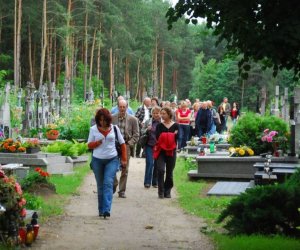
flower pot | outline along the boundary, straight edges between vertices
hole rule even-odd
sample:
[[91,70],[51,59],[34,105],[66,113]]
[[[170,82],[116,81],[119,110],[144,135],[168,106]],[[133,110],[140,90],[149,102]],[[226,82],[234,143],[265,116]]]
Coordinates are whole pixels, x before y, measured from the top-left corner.
[[40,148],[38,147],[27,147],[26,150],[27,155],[28,154],[32,154],[36,153],[40,151]]
[[58,138],[59,134],[51,134],[47,133],[46,136],[48,140],[56,140]]

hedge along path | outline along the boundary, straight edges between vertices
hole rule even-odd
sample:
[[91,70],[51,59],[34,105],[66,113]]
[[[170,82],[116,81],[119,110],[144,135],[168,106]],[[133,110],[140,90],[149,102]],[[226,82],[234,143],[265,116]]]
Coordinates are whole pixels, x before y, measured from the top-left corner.
[[175,190],[172,189],[172,199],[158,199],[157,188],[145,189],[143,183],[144,179],[145,159],[135,158],[131,158],[126,192],[127,198],[119,198],[117,193],[114,195],[111,214],[111,217],[106,220],[98,217],[97,204],[96,182],[92,172],[86,178],[80,190],[80,195],[71,197],[70,201],[66,208],[64,216],[56,218],[45,225],[41,225],[40,232],[37,240],[32,246],[33,249],[145,249],[203,249],[207,250],[214,249],[213,245],[205,234],[200,233],[200,228],[205,225],[202,220],[194,216],[185,214],[177,202]]

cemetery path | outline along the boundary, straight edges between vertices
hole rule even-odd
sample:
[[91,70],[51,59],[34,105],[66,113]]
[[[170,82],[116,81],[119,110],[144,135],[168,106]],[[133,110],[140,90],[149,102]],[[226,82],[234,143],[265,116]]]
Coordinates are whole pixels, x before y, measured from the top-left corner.
[[87,176],[80,190],[79,195],[72,197],[66,207],[65,214],[41,226],[38,238],[31,249],[128,249],[201,249],[209,250],[214,249],[212,242],[204,234],[200,233],[200,228],[205,224],[202,220],[196,217],[184,213],[177,203],[176,196],[176,192],[172,190],[172,199],[158,199],[157,188],[145,189],[143,185],[145,163],[145,159],[135,158],[131,158],[126,194],[128,198],[124,199],[120,198],[115,193],[112,206],[111,217],[107,219],[99,218],[97,210],[97,199],[95,178],[92,173]]

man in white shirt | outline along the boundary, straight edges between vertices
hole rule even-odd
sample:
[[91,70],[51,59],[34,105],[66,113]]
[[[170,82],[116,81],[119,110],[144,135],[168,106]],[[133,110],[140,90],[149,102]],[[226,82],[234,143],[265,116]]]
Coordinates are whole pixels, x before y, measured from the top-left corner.
[[[145,97],[143,103],[143,105],[138,108],[135,114],[135,116],[138,120],[140,129],[141,132],[141,129],[143,126],[146,120],[149,120],[147,119],[151,118],[151,100],[149,97]],[[136,149],[136,157],[140,157],[141,147],[142,146],[138,143],[137,142]]]

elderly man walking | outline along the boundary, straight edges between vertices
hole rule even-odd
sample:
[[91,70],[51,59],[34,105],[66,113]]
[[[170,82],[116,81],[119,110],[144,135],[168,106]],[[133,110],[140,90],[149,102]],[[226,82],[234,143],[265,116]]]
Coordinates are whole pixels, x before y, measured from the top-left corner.
[[[151,100],[149,97],[145,97],[143,103],[143,105],[138,108],[135,114],[135,116],[138,120],[140,130],[141,130],[145,123],[150,117],[151,119]],[[140,157],[141,147],[142,146],[138,143],[136,146],[136,157]]]
[[120,181],[118,182],[117,176],[116,175],[114,185],[114,189],[115,191],[119,183],[119,191],[118,193],[120,198],[126,198],[125,194],[128,175],[129,163],[129,161],[131,153],[130,151],[137,142],[139,138],[139,130],[138,121],[135,117],[128,114],[127,112],[128,104],[126,100],[119,100],[118,105],[119,112],[118,113],[113,115],[112,118],[112,122],[113,124],[118,126],[126,144],[127,156],[127,163],[126,168],[121,171]]

